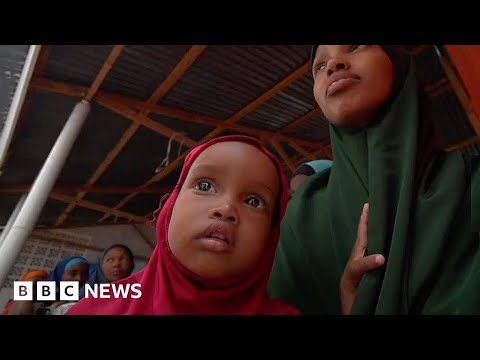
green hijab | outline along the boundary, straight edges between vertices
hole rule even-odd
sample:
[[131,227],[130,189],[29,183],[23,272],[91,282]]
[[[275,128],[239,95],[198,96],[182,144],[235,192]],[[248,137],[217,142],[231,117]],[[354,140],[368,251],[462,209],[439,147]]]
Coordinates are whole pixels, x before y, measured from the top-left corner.
[[472,232],[470,226],[470,178],[465,161],[460,152],[445,153],[434,149],[431,128],[419,106],[414,61],[410,60],[399,89],[379,120],[367,128],[355,130],[330,126],[330,132],[334,161],[331,171],[313,175],[290,202],[281,227],[281,237],[269,285],[269,295],[289,302],[307,314],[340,314],[339,282],[355,240],[358,221],[364,203],[369,202],[368,254],[379,253],[385,255],[386,263],[381,268],[368,273],[362,278],[351,314],[449,314],[474,311],[465,299],[480,292],[480,281],[472,276],[478,245],[478,235]]

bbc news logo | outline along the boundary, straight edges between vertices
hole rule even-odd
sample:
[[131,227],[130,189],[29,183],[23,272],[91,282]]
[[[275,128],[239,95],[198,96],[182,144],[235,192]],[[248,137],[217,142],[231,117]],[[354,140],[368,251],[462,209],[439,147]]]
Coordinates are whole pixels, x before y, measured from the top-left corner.
[[[107,284],[85,284],[85,298],[111,298],[134,299],[140,298],[142,295],[140,288],[142,284]],[[56,281],[36,281],[36,301],[56,301]],[[79,284],[75,281],[60,281],[59,288],[60,301],[79,301]],[[33,300],[33,296],[35,292],[33,288],[34,284],[29,281],[14,281],[14,300]]]

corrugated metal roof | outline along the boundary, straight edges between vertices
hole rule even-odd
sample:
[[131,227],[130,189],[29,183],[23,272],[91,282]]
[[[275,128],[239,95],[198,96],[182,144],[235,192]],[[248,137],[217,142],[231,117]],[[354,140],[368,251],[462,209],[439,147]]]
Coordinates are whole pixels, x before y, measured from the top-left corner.
[[123,134],[131,124],[131,121],[95,103],[91,103],[91,110],[74,144],[56,183],[80,185],[86,183],[97,168],[116,144]]
[[143,193],[138,195],[125,205],[121,210],[135,214],[139,216],[144,216],[149,213],[154,211],[158,208],[160,200],[163,194],[153,194]]
[[102,84],[101,89],[118,94],[147,100],[173,69],[190,47],[189,45],[127,45],[118,58]]
[[156,114],[150,114],[149,117],[158,122],[170,128],[179,133],[181,133],[194,140],[198,141],[215,128],[208,125],[191,122],[179,120]]
[[[67,219],[66,223],[69,225],[80,224],[78,225],[91,224],[95,224],[104,214],[104,213],[89,209],[77,206],[71,211],[70,215]],[[66,204],[64,202],[64,209]],[[56,217],[54,220],[57,221]]]
[[313,80],[311,74],[307,73],[278,94],[241,120],[240,123],[259,128],[272,131],[276,131],[305,114],[317,106],[314,99],[312,90],[313,86]]
[[3,227],[8,221],[12,212],[13,212],[17,204],[20,199],[22,194],[20,193],[0,193],[0,223]]
[[34,180],[41,168],[73,108],[76,102],[75,98],[56,94],[41,92],[36,92],[33,96],[31,104],[14,140],[11,145],[11,155],[7,160],[4,168],[5,172],[0,178],[0,184],[4,185],[23,184],[31,184]]
[[237,131],[235,130],[227,129],[223,131],[217,136],[221,137],[220,136],[239,135],[242,135],[251,136],[253,135]]
[[303,138],[308,140],[315,141],[320,141],[328,137],[329,137],[329,132],[328,121],[321,115],[316,115],[306,122],[302,124],[290,132],[289,131],[289,135]]
[[261,95],[303,64],[308,58],[308,46],[295,46],[247,45],[241,46],[213,45],[208,47],[195,63],[175,85],[162,101],[166,104],[184,110],[196,112],[222,119],[232,116],[246,105]]
[[44,70],[42,76],[59,81],[69,82],[84,86],[90,86],[93,82],[113,47],[112,45],[55,45],[49,58],[47,65]]
[[[166,156],[168,143],[168,139],[159,135],[151,130],[144,127],[140,127],[121,152],[115,159],[105,173],[99,179],[96,183],[97,185],[128,186],[137,186],[142,184],[155,175],[155,170]],[[177,154],[179,145],[176,141],[172,141],[170,158],[170,162],[174,160]],[[164,186],[163,182],[159,182],[158,186]]]
[[0,72],[1,70],[0,79],[0,131],[2,130],[7,117],[14,94],[29,50],[30,45],[0,45]]
[[67,205],[66,203],[49,198],[46,203],[41,212],[39,218],[36,223],[39,224],[49,226],[53,226],[60,215]]
[[[308,60],[309,45],[282,45],[234,46],[212,45],[206,49],[160,102],[172,107],[225,119],[231,116],[290,74]],[[32,183],[77,100],[76,98],[39,92],[34,95],[31,108],[27,113],[14,142],[4,175],[0,177],[0,185],[28,184]],[[190,45],[153,46],[127,45],[100,89],[136,98],[147,99],[187,51]],[[80,185],[86,181],[132,122],[93,103],[91,112],[74,146],[57,183]],[[168,139],[142,126],[95,185],[102,186],[139,186],[155,175],[155,170],[166,155]],[[313,98],[311,75],[307,73],[240,120],[243,124],[275,131],[313,109],[316,105]],[[90,86],[111,50],[111,45],[90,45],[82,46],[62,45],[54,47],[44,73],[46,77],[81,85]],[[444,122],[451,142],[460,140],[472,133],[464,112],[454,94],[450,91],[436,97],[438,122]],[[316,142],[328,138],[328,122],[321,116],[316,116],[288,134]],[[186,132],[193,140],[199,140],[213,128],[207,126],[151,114],[151,118],[179,132]],[[426,82],[434,83],[444,76],[433,48],[429,47],[417,55],[419,70],[425,74]],[[157,208],[161,194],[142,194],[133,198],[122,209],[142,216]],[[103,214],[77,207],[68,218],[67,224],[95,223]],[[0,219],[5,223],[21,194],[0,194]],[[50,200],[39,223],[53,223],[65,208],[66,203]],[[116,205],[126,194],[89,194],[84,199],[108,206]],[[154,185],[165,187],[174,186],[182,167],[178,168]],[[296,159],[295,151],[286,144],[280,143],[290,158]],[[178,142],[172,144],[170,161],[178,154]],[[221,135],[238,134],[238,131],[226,130]]]
[[101,204],[108,207],[112,207],[129,194],[123,193],[88,193],[84,196],[84,200],[90,201],[96,203]]

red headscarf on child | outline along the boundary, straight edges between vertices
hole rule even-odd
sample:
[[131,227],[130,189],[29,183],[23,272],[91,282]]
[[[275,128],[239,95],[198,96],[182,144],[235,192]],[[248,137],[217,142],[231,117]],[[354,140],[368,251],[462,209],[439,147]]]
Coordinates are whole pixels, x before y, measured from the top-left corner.
[[[187,156],[179,179],[171,195],[160,210],[156,227],[157,244],[148,263],[144,269],[127,278],[110,284],[141,284],[142,296],[136,299],[100,299],[84,298],[69,310],[66,314],[137,314],[135,315],[207,314],[298,314],[297,310],[288,305],[276,300],[268,299],[266,289],[279,237],[280,223],[285,211],[288,198],[287,181],[283,173],[279,162],[257,139],[246,136],[235,135],[216,138],[193,149]],[[255,146],[270,158],[276,167],[280,180],[280,195],[274,216],[268,243],[256,269],[251,273],[230,279],[210,280],[204,279],[190,271],[175,258],[168,244],[168,228],[175,202],[194,160],[207,148],[214,144],[227,141],[244,142]]]

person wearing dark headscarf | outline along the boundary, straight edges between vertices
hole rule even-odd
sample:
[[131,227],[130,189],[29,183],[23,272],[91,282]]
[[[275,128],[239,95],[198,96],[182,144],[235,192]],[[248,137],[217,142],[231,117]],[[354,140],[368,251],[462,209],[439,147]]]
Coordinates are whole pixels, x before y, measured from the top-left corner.
[[80,256],[72,256],[64,259],[57,263],[54,269],[48,274],[47,281],[55,281],[56,297],[56,301],[45,301],[43,307],[38,309],[35,313],[37,315],[55,315],[63,313],[58,309],[61,307],[70,306],[75,302],[60,300],[60,282],[65,281],[73,281],[78,282],[79,288],[79,292],[81,291],[88,277],[89,267],[88,261],[84,258]]
[[[121,244],[113,244],[104,250],[96,263],[90,263],[89,277],[86,283],[92,287],[95,284],[102,284],[124,279],[131,275],[135,265],[135,261],[133,253],[128,246]],[[82,299],[85,295],[85,288],[82,288],[78,296]]]
[[297,167],[297,168],[292,174],[290,178],[290,197],[298,189],[300,185],[301,185],[312,175],[321,172],[325,170],[330,169],[333,163],[331,160],[319,159],[320,160],[315,160],[304,163]]
[[320,45],[313,48],[314,97],[330,124],[330,134],[335,164],[331,170],[314,175],[292,198],[281,226],[281,237],[269,284],[269,295],[292,304],[307,314],[341,314],[341,304],[338,287],[352,247],[358,217],[364,204],[368,202],[368,244],[365,255],[376,253],[385,255],[385,264],[376,270],[366,273],[359,284],[350,314],[449,314],[478,312],[480,303],[469,300],[480,295],[480,282],[477,277],[479,244],[478,235],[471,226],[471,187],[477,186],[478,176],[471,177],[469,167],[473,164],[473,175],[478,173],[474,163],[460,151],[446,152],[439,147],[440,133],[429,115],[426,98],[417,83],[415,61],[399,46],[359,45]]

